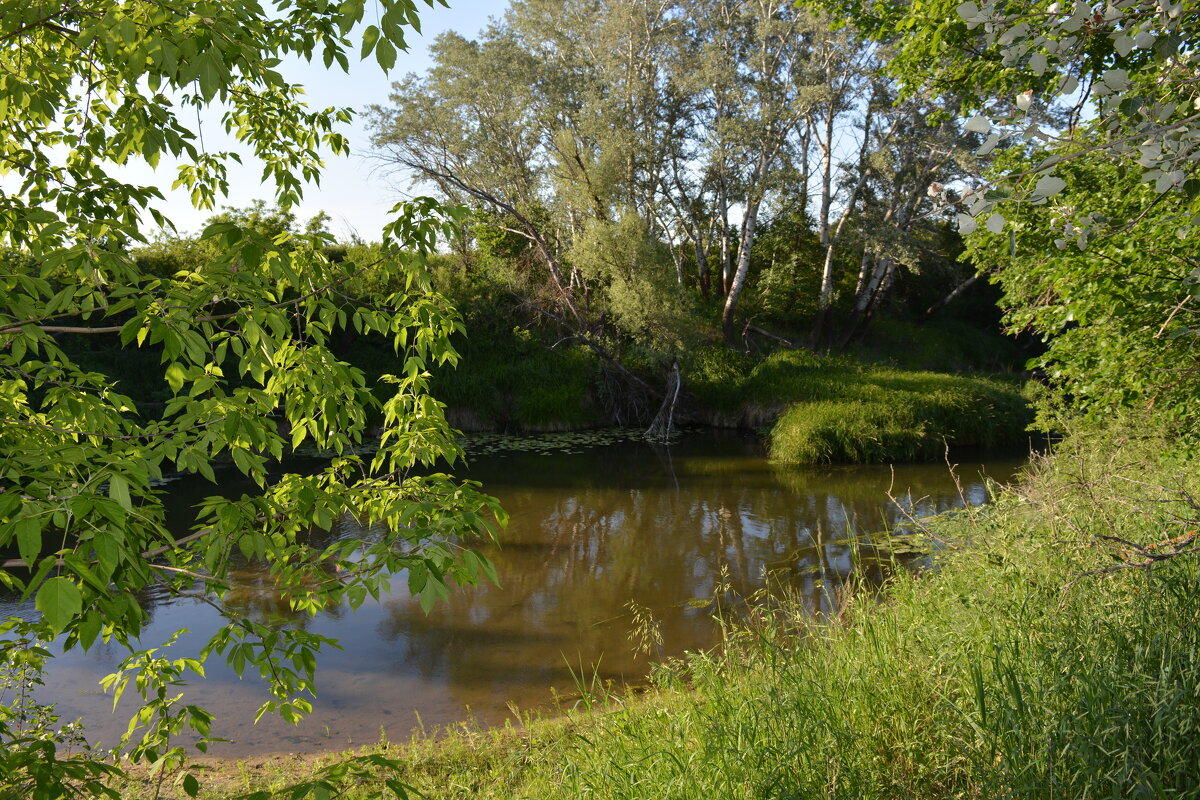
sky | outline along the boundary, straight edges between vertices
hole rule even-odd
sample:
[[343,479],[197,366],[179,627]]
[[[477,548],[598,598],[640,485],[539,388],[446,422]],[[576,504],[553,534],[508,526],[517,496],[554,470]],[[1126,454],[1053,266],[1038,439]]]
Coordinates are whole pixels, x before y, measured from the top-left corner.
[[[409,181],[402,176],[387,173],[369,157],[371,146],[362,111],[371,104],[386,105],[393,81],[410,72],[423,73],[430,65],[428,47],[439,33],[450,29],[472,38],[487,24],[489,18],[502,16],[508,0],[449,0],[451,8],[419,4],[422,34],[408,31],[409,53],[401,53],[391,73],[385,76],[372,57],[357,63],[352,53],[349,75],[336,67],[326,71],[319,57],[311,64],[298,60],[281,68],[286,78],[304,86],[309,107],[348,106],[359,112],[354,122],[340,131],[348,138],[352,154],[346,158],[327,155],[321,186],[309,186],[297,213],[302,221],[323,210],[332,218],[328,229],[341,240],[356,232],[366,240],[377,240],[391,207],[407,195]],[[175,164],[164,158],[156,170],[142,164],[125,170],[122,178],[159,187],[168,200],[158,206],[181,232],[198,232],[212,212],[193,209],[185,190],[170,191],[176,175]],[[219,205],[245,207],[257,199],[270,200],[272,192],[261,184],[261,165],[244,149],[240,149],[244,165],[229,164],[230,197]],[[218,110],[200,118],[207,150],[239,149],[233,139],[224,135]]]

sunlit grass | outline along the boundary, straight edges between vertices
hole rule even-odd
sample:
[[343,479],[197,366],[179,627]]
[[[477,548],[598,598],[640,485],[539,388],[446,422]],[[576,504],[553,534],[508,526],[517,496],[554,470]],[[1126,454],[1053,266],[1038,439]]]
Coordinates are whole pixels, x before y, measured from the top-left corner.
[[746,357],[719,351],[700,351],[693,365],[692,385],[700,400],[734,418],[749,404],[770,424],[769,446],[772,459],[790,463],[871,462],[939,458],[947,446],[1013,447],[1027,444],[1026,426],[1033,418],[1016,382],[995,377],[906,370],[814,355],[805,351],[779,351],[756,363]]

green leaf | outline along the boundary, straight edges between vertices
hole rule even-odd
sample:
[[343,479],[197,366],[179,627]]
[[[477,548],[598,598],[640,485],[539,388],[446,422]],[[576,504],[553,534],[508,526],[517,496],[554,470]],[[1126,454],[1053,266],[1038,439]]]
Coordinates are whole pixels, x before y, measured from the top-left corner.
[[174,362],[167,367],[166,374],[166,379],[171,388],[174,393],[178,394],[182,388],[186,377],[186,373],[183,367],[177,362]]
[[95,550],[100,572],[106,579],[112,576],[120,557],[120,546],[115,535],[105,531],[100,531],[94,536],[92,544]]
[[380,38],[380,29],[374,25],[369,25],[363,33],[360,57],[365,59],[374,49]]
[[388,71],[395,65],[397,54],[396,48],[391,42],[385,39],[380,39],[376,48],[376,55],[377,61],[383,70]]
[[42,613],[44,620],[48,623],[55,634],[61,633],[80,613],[82,608],[82,596],[77,586],[71,580],[61,577],[55,577],[46,581],[38,591],[34,606]]
[[396,779],[389,778],[385,778],[384,781],[386,787],[391,790],[398,800],[408,800],[409,795],[408,790],[413,788]]
[[132,511],[132,505],[127,481],[120,474],[114,473],[110,475],[108,490],[109,496],[123,508],[127,511]]
[[189,773],[184,776],[182,783],[182,788],[189,797],[196,797],[199,791],[199,782],[193,774]]
[[92,612],[83,616],[81,621],[77,628],[80,644],[84,650],[88,650],[95,641],[103,625],[101,614],[96,612]]
[[15,527],[20,557],[30,568],[35,565],[41,552],[42,542],[40,521],[34,517],[24,517],[15,523]]

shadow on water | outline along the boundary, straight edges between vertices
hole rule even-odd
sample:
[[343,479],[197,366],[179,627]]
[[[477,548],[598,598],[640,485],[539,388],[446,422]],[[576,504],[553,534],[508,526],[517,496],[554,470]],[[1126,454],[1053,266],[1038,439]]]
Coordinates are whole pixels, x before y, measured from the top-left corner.
[[[828,582],[846,579],[861,561],[845,535],[901,524],[905,515],[886,498],[889,490],[918,516],[961,506],[959,491],[945,466],[785,468],[768,463],[756,437],[710,431],[686,434],[668,448],[629,440],[576,448],[572,452],[496,451],[475,455],[467,475],[500,499],[512,518],[501,547],[490,550],[501,584],[462,588],[426,615],[407,594],[404,576],[396,576],[391,592],[351,613],[338,607],[295,623],[340,640],[343,650],[324,653],[318,671],[315,713],[297,728],[269,718],[252,727],[253,714],[266,695],[253,679],[239,681],[225,665],[211,661],[207,678],[188,687],[187,698],[217,714],[216,733],[234,740],[212,751],[235,754],[339,748],[377,740],[383,728],[393,740],[406,737],[416,726],[448,726],[468,719],[495,724],[510,716],[509,707],[535,708],[573,690],[572,668],[604,680],[636,682],[647,671],[647,658],[635,652],[630,601],[651,611],[664,639],[654,659],[713,645],[717,631],[705,602],[723,583],[744,597],[761,588],[767,571],[782,576],[815,612],[832,610]],[[83,717],[91,739],[109,746],[118,739],[130,707],[124,700],[116,715],[96,684],[124,655],[118,647],[98,646],[86,654],[73,651],[56,659],[41,698],[58,704],[64,719]],[[179,628],[188,628],[175,650],[198,650],[219,623],[212,609],[193,601],[147,596],[142,601],[154,614],[142,642],[153,647]],[[255,564],[240,567],[231,601],[261,618],[286,610]],[[172,517],[186,528],[187,510],[213,489],[208,483],[179,481],[169,486]],[[964,458],[959,471],[964,496],[975,505],[986,501],[985,468]],[[986,476],[1008,482],[1023,461],[989,461]],[[0,597],[0,615],[32,611]],[[366,533],[347,519],[332,536]]]

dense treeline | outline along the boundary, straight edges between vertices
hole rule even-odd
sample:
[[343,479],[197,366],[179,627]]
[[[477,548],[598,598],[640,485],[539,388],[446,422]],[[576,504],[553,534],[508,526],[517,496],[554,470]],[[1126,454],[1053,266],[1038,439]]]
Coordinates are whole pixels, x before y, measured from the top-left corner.
[[[866,461],[939,457],[946,444],[1024,446],[1027,415],[1015,381],[938,374],[948,372],[1012,371],[1023,361],[1019,347],[999,335],[995,294],[977,289],[929,321],[912,312],[945,286],[937,277],[910,283],[885,315],[842,354],[816,353],[773,335],[746,338],[734,348],[723,342],[700,297],[658,330],[691,335],[670,340],[603,329],[611,314],[599,314],[598,325],[585,334],[529,296],[530,287],[499,282],[521,257],[506,260],[478,243],[494,231],[491,221],[476,221],[477,242],[429,258],[435,285],[463,313],[464,331],[454,337],[462,362],[432,367],[434,395],[447,406],[447,418],[459,429],[522,432],[608,425],[646,425],[661,406],[663,363],[678,364],[685,379],[679,401],[671,407],[674,422],[769,430],[772,456],[784,461]],[[402,280],[372,266],[379,258],[379,246],[360,241],[336,243],[325,229],[323,214],[303,223],[291,213],[259,202],[245,209],[227,209],[209,220],[208,228],[235,224],[284,248],[315,247],[330,261],[364,265],[338,288],[345,304],[370,303],[403,289]],[[152,334],[135,352],[120,352],[113,334],[61,334],[60,345],[85,368],[104,374],[145,408],[161,407],[172,396],[171,387],[157,380],[165,357],[164,344]],[[204,236],[164,235],[129,253],[146,273],[164,279],[202,271],[218,245]],[[392,347],[342,325],[330,338],[330,349],[365,375],[366,383],[382,393],[386,376],[404,368]],[[777,319],[783,331],[806,319],[794,306],[772,305],[772,295],[797,289],[785,281],[748,295],[744,307]],[[787,243],[768,228],[751,263],[782,257]],[[248,377],[227,365],[231,386],[247,385]]]
[[731,346],[774,335],[815,348],[846,345],[906,285],[930,308],[974,273],[956,260],[961,244],[929,188],[979,174],[979,137],[955,121],[953,97],[898,96],[885,70],[889,51],[819,12],[769,2],[516,1],[473,41],[453,32],[436,39],[430,71],[397,82],[390,104],[372,109],[375,142],[385,160],[452,201],[476,207],[484,220],[474,231],[475,268],[539,306],[582,337],[631,340],[668,352],[693,344],[717,326]]
[[[827,417],[857,419],[842,435],[893,438],[878,427],[913,426],[922,444],[882,449],[874,457],[926,454],[966,421],[933,425],[934,418],[995,405],[983,384],[945,406],[913,415],[913,400],[862,380],[863,392],[791,391],[806,381],[764,362],[774,350],[808,350],[834,360],[803,360],[807,370],[843,375],[850,360],[954,372],[1019,370],[1033,351],[1000,337],[999,291],[979,279],[937,187],[977,179],[987,160],[976,153],[984,138],[955,119],[952,95],[901,94],[888,69],[891,50],[822,12],[760,3],[536,0],[514,4],[472,41],[452,32],[436,39],[430,71],[396,82],[392,102],[369,111],[379,157],[471,214],[446,251],[428,257],[437,289],[461,312],[467,335],[455,337],[463,368],[434,367],[433,390],[458,428],[521,431],[603,424],[648,424],[681,377],[680,405],[668,408],[675,422],[771,427],[794,402],[837,401]],[[344,306],[373,302],[403,290],[403,275],[376,267],[381,250],[366,241],[335,243],[319,217],[302,224],[288,208],[261,203],[216,214],[201,235],[162,234],[147,244],[119,244],[143,273],[163,281],[201,273],[220,255],[235,228],[283,250],[314,248],[324,259],[356,265],[354,277],[336,288]],[[65,350],[114,379],[139,402],[164,403],[172,388],[156,379],[164,353],[154,334],[136,352],[116,356],[115,337],[63,336]],[[390,347],[343,324],[329,338],[331,349],[375,381],[399,369]],[[972,440],[1018,442],[1024,418],[1012,389],[1005,389],[1003,436],[972,436]],[[855,458],[861,447],[809,443],[794,452],[825,452],[818,460]],[[780,377],[779,385],[746,393],[737,387],[764,384],[759,374]],[[918,393],[940,398],[936,378]]]

